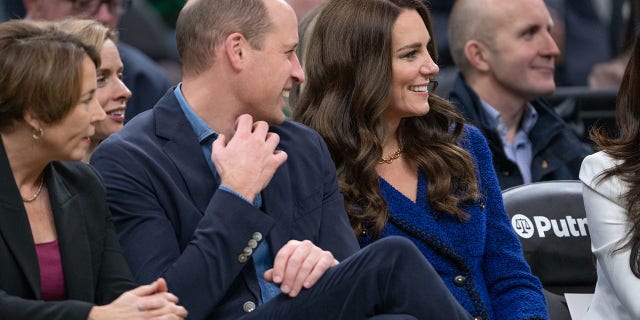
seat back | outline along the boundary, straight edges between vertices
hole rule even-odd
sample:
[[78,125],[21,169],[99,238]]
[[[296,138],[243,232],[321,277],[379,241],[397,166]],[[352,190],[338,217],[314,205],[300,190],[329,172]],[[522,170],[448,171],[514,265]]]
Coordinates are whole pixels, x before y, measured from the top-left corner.
[[590,248],[590,238],[582,195],[582,186],[580,181],[549,181],[529,184],[513,187],[503,191],[503,197],[506,210],[511,219],[512,226],[521,241],[525,258],[532,269],[532,273],[539,277],[544,288],[554,293],[561,294],[566,292],[573,293],[592,293],[595,287],[596,279],[595,261]]

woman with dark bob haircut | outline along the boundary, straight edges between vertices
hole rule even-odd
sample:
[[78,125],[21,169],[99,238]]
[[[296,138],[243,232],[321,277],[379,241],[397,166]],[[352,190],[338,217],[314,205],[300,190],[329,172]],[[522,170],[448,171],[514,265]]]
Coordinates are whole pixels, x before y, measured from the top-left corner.
[[94,95],[96,90],[96,68],[101,62],[94,48],[83,44],[79,39],[56,29],[56,25],[17,20],[0,24],[0,151],[0,319],[183,319],[187,310],[176,304],[177,298],[168,292],[164,279],[139,287],[135,284],[119,246],[106,203],[104,187],[96,171],[88,165],[79,162],[86,153],[97,122],[105,118],[105,114]]
[[304,57],[306,81],[294,110],[294,119],[314,128],[324,137],[335,162],[340,186],[352,226],[363,247],[382,237],[401,235],[412,240],[432,264],[452,293],[471,315],[485,319],[548,319],[540,281],[531,273],[503,205],[501,193],[492,164],[491,154],[486,141],[476,128],[464,125],[462,117],[449,102],[433,94],[438,67],[433,60],[437,58],[429,11],[419,0],[330,0],[317,19]]

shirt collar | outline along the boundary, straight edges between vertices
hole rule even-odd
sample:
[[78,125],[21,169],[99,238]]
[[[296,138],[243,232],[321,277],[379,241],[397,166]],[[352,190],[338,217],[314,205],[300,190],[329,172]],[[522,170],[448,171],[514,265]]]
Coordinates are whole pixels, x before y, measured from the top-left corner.
[[217,137],[217,133],[213,130],[209,128],[205,122],[195,113],[186,100],[184,96],[181,91],[181,87],[182,83],[179,83],[174,90],[174,94],[179,103],[182,110],[191,126],[199,141],[201,143],[211,136]]
[[[503,121],[499,118],[500,112],[484,100],[480,100],[482,106],[484,111],[489,115],[488,119],[490,127],[496,128],[501,135],[506,135],[506,126]],[[530,102],[528,102],[524,110],[519,131],[522,131],[528,135],[532,129],[536,122],[538,117],[538,113]]]

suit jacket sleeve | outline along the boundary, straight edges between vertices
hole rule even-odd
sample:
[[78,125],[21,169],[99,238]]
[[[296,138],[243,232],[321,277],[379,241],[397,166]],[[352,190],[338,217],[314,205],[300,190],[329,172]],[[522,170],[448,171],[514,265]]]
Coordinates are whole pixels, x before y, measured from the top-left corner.
[[485,139],[477,129],[469,127],[467,130],[474,155],[478,164],[477,173],[479,177],[481,194],[486,204],[486,245],[483,262],[483,267],[487,285],[496,319],[548,319],[545,300],[541,290],[541,284],[538,278],[532,274],[528,265],[524,259],[520,243],[512,228],[502,200],[502,195],[492,163],[491,153]]
[[640,293],[640,280],[632,272],[629,265],[630,249],[614,252],[620,245],[620,241],[627,242],[626,236],[629,228],[627,211],[621,197],[626,188],[621,180],[615,177],[600,181],[599,176],[603,171],[615,165],[615,161],[601,151],[586,158],[583,163],[580,174],[580,179],[583,183],[583,196],[590,234],[592,252],[596,255],[598,266],[598,282],[608,282],[616,296],[611,298],[619,301],[633,318],[640,318],[640,304],[636,301]]
[[20,320],[24,319],[43,320],[86,320],[91,309],[94,305],[88,302],[72,300],[49,302],[38,300],[26,299],[8,294],[4,291],[0,289],[0,319],[5,320]]
[[112,217],[105,198],[105,188],[100,176],[96,170],[91,166],[87,166],[95,176],[96,188],[99,188],[100,192],[90,192],[95,195],[96,193],[100,196],[94,200],[97,214],[96,219],[103,219],[104,223],[99,224],[100,228],[95,231],[100,233],[103,237],[100,263],[97,270],[98,277],[96,285],[95,303],[98,305],[104,305],[110,303],[126,291],[133,289],[137,286],[133,281],[133,277],[128,264],[124,256],[113,225]]

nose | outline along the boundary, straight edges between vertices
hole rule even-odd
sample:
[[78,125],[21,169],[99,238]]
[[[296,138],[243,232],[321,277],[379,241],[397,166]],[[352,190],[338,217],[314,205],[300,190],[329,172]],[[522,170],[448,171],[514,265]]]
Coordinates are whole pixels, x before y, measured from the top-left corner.
[[124,102],[128,101],[130,98],[132,94],[131,92],[121,79],[117,79],[116,85],[117,87],[117,92],[116,90],[117,95],[117,99],[124,99]]
[[296,83],[300,83],[304,82],[305,78],[304,72],[302,68],[299,60],[296,53],[293,54],[292,71],[291,76]]
[[106,114],[104,110],[98,101],[96,97],[94,97],[91,103],[91,109],[92,113],[91,122],[92,124],[96,122],[102,121],[106,119]]
[[115,30],[117,26],[117,19],[118,21],[117,13],[112,11],[109,7],[108,3],[103,2],[99,5],[98,9],[92,18],[100,22],[104,25],[108,27],[113,30]]
[[431,57],[431,55],[427,53],[425,60],[423,64],[420,69],[420,72],[424,75],[428,76],[432,76],[438,74],[439,72],[439,68],[438,66]]
[[546,31],[545,34],[541,51],[542,55],[550,57],[556,57],[560,54],[560,50],[556,42],[549,31]]

